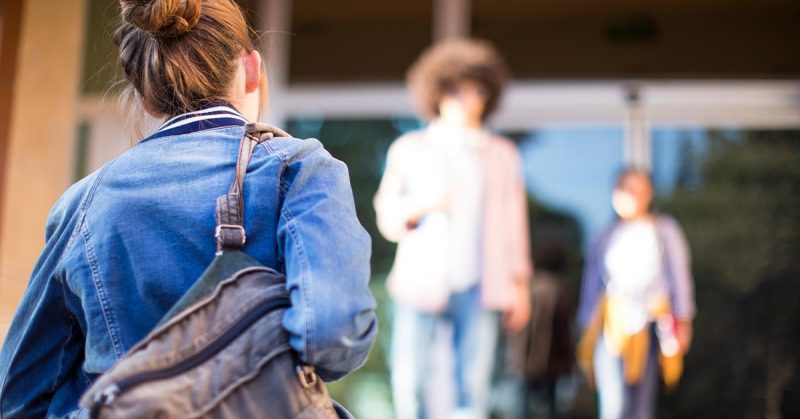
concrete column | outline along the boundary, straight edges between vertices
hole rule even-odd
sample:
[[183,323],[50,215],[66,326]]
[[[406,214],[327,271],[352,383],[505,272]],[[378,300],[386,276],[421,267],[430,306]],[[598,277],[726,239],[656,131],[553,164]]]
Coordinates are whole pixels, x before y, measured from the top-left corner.
[[635,167],[646,170],[651,170],[651,157],[650,128],[647,117],[647,114],[642,102],[642,93],[639,87],[630,87],[625,91],[626,99],[625,136],[624,160],[626,165]]
[[471,19],[470,0],[434,0],[433,23],[433,41],[436,42],[453,38],[466,37],[470,35],[470,23]]
[[262,56],[266,61],[269,83],[269,101],[262,112],[262,119],[276,126],[283,127],[286,122],[286,109],[285,104],[288,84],[290,61],[292,0],[260,0],[257,7],[260,18],[256,23],[258,32],[266,32],[262,39],[259,49]]
[[76,128],[75,120],[85,27],[86,0],[27,0],[24,4],[8,142],[2,203],[3,207],[0,232],[0,337],[4,337],[11,318],[27,284],[32,269],[43,247],[46,219],[49,209],[69,184],[73,160],[73,145]]

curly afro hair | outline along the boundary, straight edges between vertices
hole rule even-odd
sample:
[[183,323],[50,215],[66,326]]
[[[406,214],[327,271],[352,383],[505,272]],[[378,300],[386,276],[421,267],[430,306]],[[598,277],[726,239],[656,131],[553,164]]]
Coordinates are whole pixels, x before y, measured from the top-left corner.
[[409,89],[419,112],[428,120],[438,117],[440,103],[443,96],[454,91],[460,82],[467,81],[475,82],[484,89],[487,95],[487,101],[482,117],[483,121],[496,110],[502,95],[505,84],[509,77],[509,73],[504,61],[489,42],[481,40],[458,39],[441,42],[425,50],[407,72],[407,81]]

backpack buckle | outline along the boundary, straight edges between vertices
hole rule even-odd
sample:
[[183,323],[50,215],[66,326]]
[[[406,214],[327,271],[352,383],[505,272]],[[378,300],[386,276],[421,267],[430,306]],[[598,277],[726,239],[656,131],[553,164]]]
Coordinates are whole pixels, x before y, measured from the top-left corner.
[[[240,225],[230,224],[220,224],[216,226],[215,233],[215,237],[220,247],[242,247],[246,241],[246,237],[244,227]],[[229,243],[232,238],[230,235],[223,236],[223,230],[237,230],[241,239],[239,243]]]

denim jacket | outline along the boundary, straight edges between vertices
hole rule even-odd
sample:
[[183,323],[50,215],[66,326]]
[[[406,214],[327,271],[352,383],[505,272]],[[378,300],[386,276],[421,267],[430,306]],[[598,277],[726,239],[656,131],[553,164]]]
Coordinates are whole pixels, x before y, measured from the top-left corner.
[[[68,189],[50,211],[46,231],[46,243],[12,323],[0,356],[0,418],[23,417],[80,417],[77,400],[88,385],[150,331],[178,298],[189,288],[215,256],[215,197],[225,194],[233,176],[238,146],[246,120],[230,106],[215,106],[173,118],[133,148]],[[246,242],[244,251],[262,263],[285,273],[292,303],[283,320],[291,344],[304,362],[314,365],[325,380],[333,380],[352,372],[364,363],[377,332],[374,299],[368,287],[371,240],[356,216],[346,165],[332,157],[316,139],[275,138],[259,145],[251,160],[244,186]]]

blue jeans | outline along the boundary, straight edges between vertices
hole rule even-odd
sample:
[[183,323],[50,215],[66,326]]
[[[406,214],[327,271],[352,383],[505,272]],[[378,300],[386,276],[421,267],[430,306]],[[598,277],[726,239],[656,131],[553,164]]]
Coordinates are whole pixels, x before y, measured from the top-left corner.
[[484,309],[481,304],[479,291],[477,286],[467,291],[452,294],[444,311],[437,314],[421,312],[414,308],[398,304],[395,308],[391,358],[393,395],[397,419],[428,419],[425,407],[425,385],[431,376],[432,367],[430,360],[432,345],[435,341],[438,321],[449,321],[453,329],[453,347],[455,359],[456,414],[460,417],[482,419],[487,417],[487,401],[499,325],[498,313]]
[[623,373],[622,359],[609,353],[602,338],[599,339],[595,350],[594,361],[594,371],[599,399],[599,419],[652,419],[654,415],[659,376],[658,343],[654,332],[651,337],[645,370],[640,382],[636,385],[629,385],[624,382]]

